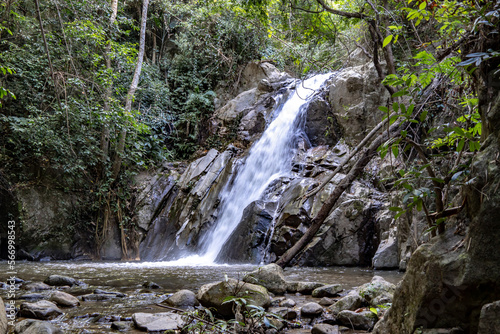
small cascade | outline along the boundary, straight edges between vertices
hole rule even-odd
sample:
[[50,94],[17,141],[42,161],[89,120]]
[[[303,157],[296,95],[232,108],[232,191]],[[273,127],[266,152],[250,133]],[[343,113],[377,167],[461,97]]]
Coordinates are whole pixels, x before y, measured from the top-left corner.
[[251,203],[259,199],[268,185],[277,178],[291,173],[293,156],[296,148],[295,136],[298,124],[296,120],[302,109],[321,86],[332,74],[317,75],[298,84],[295,91],[282,106],[274,112],[274,119],[257,142],[253,144],[246,159],[237,167],[236,176],[231,184],[222,191],[220,197],[220,209],[218,218],[211,231],[207,232],[201,239],[201,245],[198,255],[190,256],[177,260],[172,264],[193,265],[204,265],[214,263],[223,246],[240,222],[244,209]]

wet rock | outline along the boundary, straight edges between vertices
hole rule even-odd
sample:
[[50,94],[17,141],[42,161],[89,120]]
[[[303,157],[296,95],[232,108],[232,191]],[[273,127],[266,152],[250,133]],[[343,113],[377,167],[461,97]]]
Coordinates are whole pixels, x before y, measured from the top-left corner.
[[149,289],[161,289],[162,287],[156,283],[154,282],[146,281],[148,282],[143,283],[142,287]]
[[272,222],[274,213],[276,209],[276,203],[258,200],[251,203],[246,207],[241,218],[241,222],[232,234],[224,246],[222,251],[218,258],[218,261],[225,262],[259,262],[263,260],[264,253],[266,245],[266,235]]
[[4,303],[1,297],[0,298],[0,334],[7,334],[8,322],[6,315],[6,311]]
[[304,112],[305,118],[305,132],[313,146],[326,145],[334,146],[341,137],[341,129],[337,123],[336,118],[332,113],[330,105],[325,99],[320,96],[316,96],[307,106]]
[[111,328],[120,331],[129,331],[132,325],[132,322],[124,321],[115,321],[111,323]]
[[287,289],[287,284],[284,277],[283,270],[281,267],[273,263],[261,267],[254,271],[244,276],[243,281],[248,283],[255,284],[263,286],[273,293],[280,294],[284,294]]
[[335,303],[337,301],[333,299],[328,297],[323,297],[318,303],[323,306],[329,306]]
[[229,279],[224,281],[208,284],[201,286],[197,294],[197,298],[204,307],[214,307],[220,315],[227,316],[232,315],[232,303],[227,303],[223,304],[224,300],[229,296],[242,297],[248,297],[248,304],[265,307],[270,304],[271,299],[266,288],[261,286],[243,282],[233,279]]
[[339,334],[339,327],[337,326],[322,323],[320,324],[315,324],[311,330],[311,334]]
[[331,285],[327,285],[317,288],[312,292],[312,296],[316,298],[329,297],[337,296],[339,292],[341,292],[343,289],[340,284],[333,284]]
[[361,307],[363,304],[364,299],[356,292],[358,291],[351,291],[350,293],[340,299],[335,303],[329,307],[328,308],[328,309],[332,314],[336,315],[340,312],[345,310],[349,310],[353,311]]
[[394,236],[390,236],[385,240],[380,243],[376,253],[373,258],[373,265],[374,269],[391,269],[399,267],[399,250],[397,241]]
[[180,329],[184,325],[184,321],[182,318],[182,316],[171,312],[165,312],[161,313],[156,313],[152,314],[148,313],[137,313],[133,314],[132,318],[137,328],[150,332],[161,332],[169,330],[175,330]]
[[286,299],[279,303],[281,304],[278,304],[282,307],[284,307],[291,308],[296,306],[296,302],[294,300],[290,299]]
[[73,278],[65,276],[57,275],[51,275],[45,279],[43,283],[53,286],[66,286],[83,285],[84,283]]
[[49,320],[54,318],[64,313],[52,302],[44,300],[33,303],[28,303],[26,302],[21,304],[19,314],[24,317],[45,320]]
[[15,329],[14,328],[16,334],[61,334],[64,332],[50,322],[29,319],[25,319],[27,320],[23,320],[16,324]]
[[57,291],[53,292],[50,298],[50,301],[54,301],[57,305],[67,307],[75,307],[79,305],[80,305],[80,303],[78,299],[72,295],[61,291]]
[[478,330],[478,334],[482,334],[497,333],[500,331],[500,300],[492,303],[487,304],[482,307],[479,320]]
[[22,289],[32,291],[40,291],[53,289],[50,286],[44,283],[38,282],[32,282],[34,283],[30,283],[24,284],[22,285]]
[[29,300],[33,301],[34,300],[39,300],[44,299],[48,296],[42,294],[36,293],[32,293],[28,294],[25,294],[18,297],[17,298],[17,299],[22,300]]
[[309,302],[311,303],[304,304],[300,309],[302,317],[303,316],[318,316],[322,314],[323,312],[323,307],[317,303],[313,302]]
[[164,302],[165,303],[170,306],[179,308],[183,309],[194,308],[194,307],[199,305],[199,301],[196,298],[196,294],[189,290],[180,290],[175,293],[166,299]]
[[337,317],[338,323],[351,328],[362,330],[370,330],[374,326],[377,321],[377,316],[373,312],[369,311],[363,311],[358,313],[353,311],[348,310],[344,310],[339,313]]
[[314,282],[287,282],[287,291],[292,292],[297,292],[303,294],[310,294],[313,292],[312,291],[325,285],[324,283]]
[[271,307],[273,308],[269,308],[268,312],[275,314],[286,320],[291,320],[296,319],[298,315],[296,310],[284,307]]
[[79,298],[83,301],[103,301],[110,300],[118,297],[114,294],[97,294],[93,293],[95,294],[88,294],[79,296]]
[[127,295],[123,293],[120,292],[110,291],[99,289],[95,289],[94,292],[94,294],[99,294],[112,295],[119,298],[127,297]]
[[395,285],[386,281],[382,277],[378,276],[374,276],[371,282],[363,285],[357,289],[358,294],[364,298],[370,305],[376,307],[375,306],[393,302],[392,301],[395,289]]

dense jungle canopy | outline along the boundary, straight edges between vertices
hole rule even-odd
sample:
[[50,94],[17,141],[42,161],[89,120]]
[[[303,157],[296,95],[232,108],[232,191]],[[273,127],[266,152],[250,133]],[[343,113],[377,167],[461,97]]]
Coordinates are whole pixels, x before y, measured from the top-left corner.
[[[392,208],[400,215],[412,208],[425,211],[431,229],[444,229],[444,219],[461,208],[448,211],[448,184],[455,181],[466,182],[471,156],[481,148],[481,118],[478,112],[478,93],[492,77],[498,77],[498,3],[494,1],[429,0],[331,1],[316,0],[182,1],[146,1],[6,0],[0,6],[0,112],[0,176],[17,187],[46,184],[81,194],[82,209],[75,221],[93,221],[72,228],[85,228],[98,244],[101,230],[111,216],[117,216],[123,231],[133,231],[131,185],[133,174],[163,162],[194,158],[210,147],[220,148],[235,140],[235,136],[221,136],[209,131],[209,121],[225,94],[234,94],[244,67],[250,61],[268,61],[298,78],[314,73],[341,69],[361,54],[372,60],[381,82],[391,94],[393,103],[379,108],[388,114],[388,124],[405,121],[410,125],[378,149],[381,155],[412,150],[422,158],[397,172],[402,176],[395,185],[406,189],[405,204]],[[432,129],[429,120],[441,114],[452,116],[452,121]],[[450,165],[440,173],[433,170],[435,161],[445,161]],[[425,168],[434,186],[421,186]],[[435,205],[428,209],[425,201],[434,198]]]

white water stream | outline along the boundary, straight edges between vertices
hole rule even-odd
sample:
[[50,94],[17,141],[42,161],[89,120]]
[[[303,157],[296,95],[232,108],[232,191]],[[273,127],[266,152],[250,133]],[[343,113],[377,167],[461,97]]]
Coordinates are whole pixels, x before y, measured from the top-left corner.
[[221,194],[221,209],[213,230],[203,236],[200,254],[186,257],[169,263],[172,265],[208,265],[214,263],[223,246],[240,222],[244,209],[251,203],[259,198],[270,182],[279,177],[290,173],[292,168],[291,160],[294,154],[294,135],[297,130],[295,121],[301,109],[332,74],[328,73],[315,76],[299,84],[294,92],[283,105],[280,112],[265,131],[262,136],[252,147],[244,163],[240,166],[233,184],[225,189]]

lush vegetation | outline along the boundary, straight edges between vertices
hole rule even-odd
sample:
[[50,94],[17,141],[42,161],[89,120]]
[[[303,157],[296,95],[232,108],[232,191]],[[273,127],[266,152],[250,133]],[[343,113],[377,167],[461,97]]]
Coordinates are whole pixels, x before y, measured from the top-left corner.
[[[321,0],[261,1],[152,1],[147,12],[144,64],[131,109],[127,110],[125,101],[137,62],[142,3],[130,0],[120,2],[115,12],[116,1],[72,0],[7,1],[0,4],[0,151],[1,173],[16,186],[46,184],[81,193],[82,204],[75,221],[86,221],[83,227],[93,236],[88,244],[97,249],[102,242],[104,228],[113,216],[133,244],[134,225],[130,218],[134,210],[129,185],[136,171],[159,164],[162,160],[187,159],[211,143],[204,129],[213,112],[217,90],[231,91],[246,63],[252,60],[269,60],[298,76],[321,70],[340,68],[359,52],[371,58],[383,83],[394,99],[391,105],[380,107],[388,114],[389,124],[403,120],[409,124],[399,135],[380,147],[381,154],[416,156],[424,163],[410,163],[399,171],[401,178],[396,185],[406,189],[403,205],[393,208],[399,215],[413,208],[426,211],[431,230],[439,225],[449,204],[449,185],[454,182],[466,182],[469,156],[480,149],[481,122],[478,112],[476,68],[497,59],[500,50],[480,47],[479,27],[488,25],[492,34],[497,34],[499,14],[494,2],[465,0],[425,1],[326,1]],[[438,172],[433,164],[444,159],[452,160],[451,167]],[[448,123],[439,127],[432,120],[445,114]],[[429,207],[429,197],[436,203]]]

